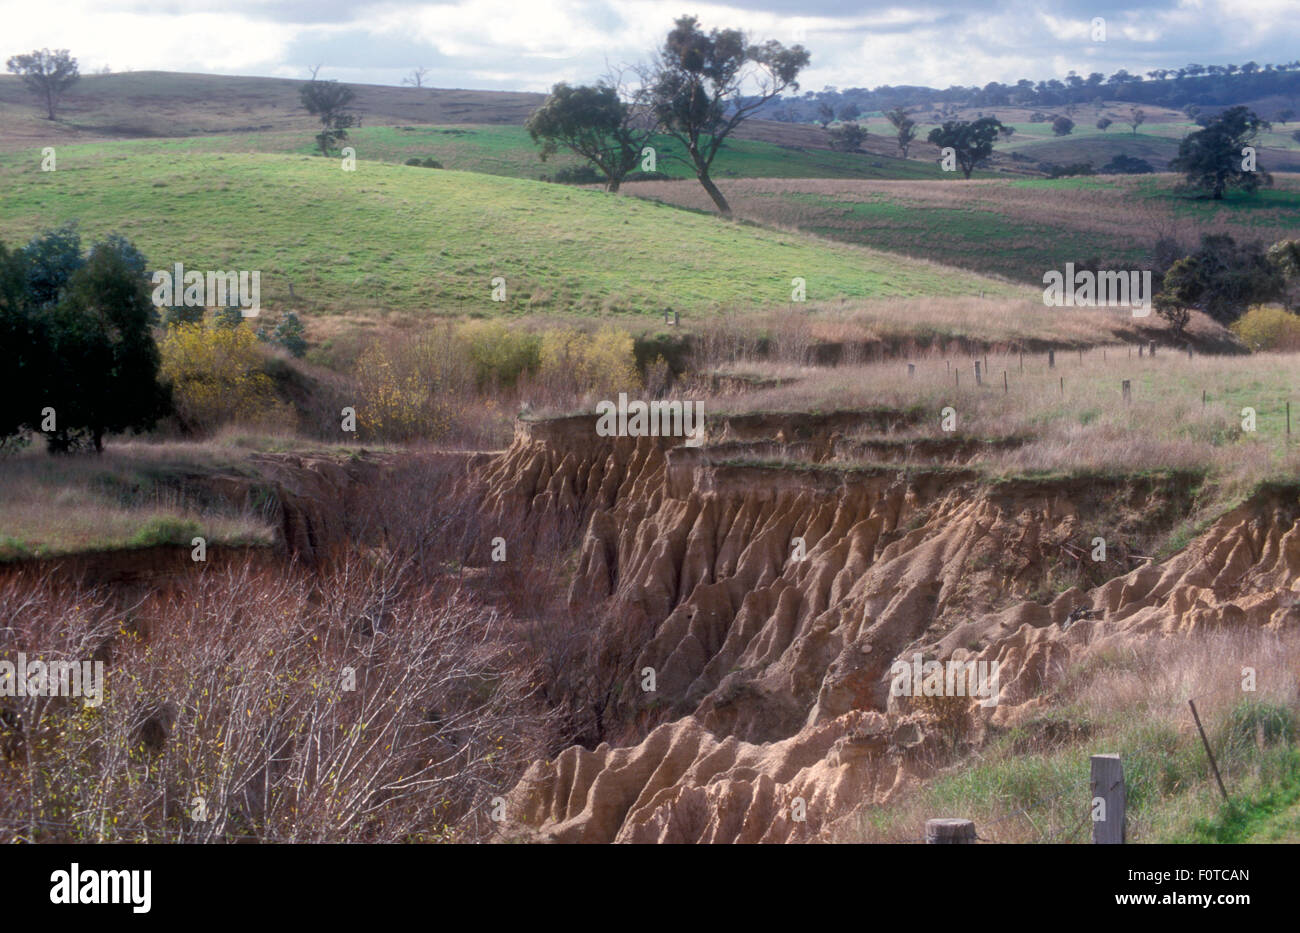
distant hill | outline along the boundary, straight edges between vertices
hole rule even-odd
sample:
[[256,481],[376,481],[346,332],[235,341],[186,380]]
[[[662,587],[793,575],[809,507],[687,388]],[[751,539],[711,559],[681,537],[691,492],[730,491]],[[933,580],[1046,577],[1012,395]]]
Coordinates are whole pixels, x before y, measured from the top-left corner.
[[1190,65],[1181,69],[1153,69],[1144,75],[1132,75],[1122,69],[1108,78],[1101,74],[1060,76],[1066,78],[1034,82],[1026,79],[1011,84],[990,82],[982,87],[954,85],[943,89],[919,86],[895,86],[832,88],[774,99],[760,107],[758,115],[788,122],[814,122],[823,106],[829,106],[840,116],[846,107],[857,107],[862,113],[881,112],[900,106],[913,111],[953,110],[961,108],[982,108],[986,110],[1015,107],[1030,107],[1042,110],[1106,103],[1177,109],[1194,106],[1211,113],[1239,103],[1254,107],[1266,120],[1275,118],[1275,109],[1284,106],[1300,112],[1300,60],[1291,62],[1221,66]]
[[[299,105],[298,90],[306,80],[168,72],[129,72],[84,76],[65,98],[56,121],[49,121],[15,75],[0,76],[0,152],[125,139],[185,139],[187,148],[247,152],[308,152],[318,125]],[[911,109],[920,129],[908,159],[900,159],[892,128],[877,111],[858,118],[868,135],[859,154],[832,152],[829,133],[817,124],[755,119],[741,125],[716,165],[718,177],[913,179],[936,177],[937,151],[924,138],[937,119],[970,119],[991,114],[1016,128],[1011,141],[1001,141],[981,175],[1041,176],[1050,165],[1091,161],[1098,168],[1117,153],[1143,158],[1162,171],[1176,151],[1179,138],[1197,127],[1181,111],[1145,104],[1148,120],[1135,137],[1121,122],[1133,103],[1113,101],[1070,107],[1077,129],[1068,137],[1055,137],[1033,107],[948,108],[941,116],[926,106]],[[448,167],[528,178],[542,177],[581,163],[565,153],[543,164],[521,126],[546,97],[538,93],[352,85],[361,122],[359,157],[401,162],[410,156],[435,158]],[[1289,137],[1294,125],[1278,127],[1261,139],[1261,163],[1270,171],[1300,171],[1300,144]],[[1107,134],[1095,129],[1095,120],[1103,113],[1117,121]],[[679,178],[690,174],[665,159],[658,169]],[[657,145],[666,154],[673,146],[662,140]]]
[[[127,139],[186,140],[186,150],[309,153],[318,124],[299,104],[298,91],[305,80],[163,72],[133,72],[120,74],[83,76],[63,101],[57,121],[50,122],[16,76],[0,76],[0,117],[7,132],[0,136],[0,152]],[[542,164],[535,145],[521,127],[546,96],[534,93],[398,87],[352,84],[363,127],[353,133],[360,157],[402,162],[409,157],[432,157],[451,168],[536,179],[582,163],[564,152]],[[715,169],[719,177],[936,178],[934,161],[902,160],[893,142],[878,135],[869,137],[862,153],[832,152],[827,133],[818,126],[795,126],[766,121],[750,121],[732,138]],[[665,157],[658,170],[678,178],[688,172],[666,157],[677,145],[662,138],[655,144]]]
[[[164,72],[130,72],[117,74],[83,76],[65,98],[57,121],[48,121],[17,75],[0,76],[0,117],[6,130],[0,137],[0,150],[8,151],[65,142],[131,137],[185,137],[220,133],[289,130],[313,134],[316,121],[301,108],[297,91],[306,80]],[[545,97],[535,93],[398,87],[350,84],[356,92],[356,107],[366,125],[474,123],[521,125]]]
[[[309,153],[319,124],[300,105],[298,92],[305,80],[161,72],[85,75],[65,98],[56,121],[50,122],[16,76],[0,76],[0,118],[7,130],[0,138],[0,152],[124,140],[174,140],[187,151]],[[521,127],[546,96],[534,93],[396,87],[353,84],[363,127],[352,132],[359,158],[401,162],[411,157],[436,159],[448,168],[537,179],[583,163],[564,151],[543,164],[536,146]],[[933,178],[939,174],[933,160],[902,160],[893,142],[873,134],[860,154],[832,152],[827,133],[818,126],[793,126],[766,121],[750,121],[729,142],[714,169],[718,177]],[[662,138],[655,143],[662,157],[658,170],[674,177],[686,177],[690,172],[667,157],[678,145]]]

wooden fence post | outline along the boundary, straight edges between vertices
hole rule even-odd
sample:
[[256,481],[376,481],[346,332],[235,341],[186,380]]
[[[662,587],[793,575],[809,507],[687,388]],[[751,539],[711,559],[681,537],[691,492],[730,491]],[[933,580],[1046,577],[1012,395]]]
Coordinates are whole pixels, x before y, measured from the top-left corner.
[[1091,795],[1090,806],[1092,813],[1092,843],[1097,844],[1124,844],[1126,840],[1125,788],[1121,758],[1118,754],[1091,755],[1090,789]]
[[981,364],[979,360],[975,360],[974,363],[974,373],[976,386],[982,385],[981,370]]
[[1004,370],[1004,394],[1009,392],[1009,388],[1008,381],[1007,371]]
[[937,819],[927,819],[925,827],[925,838],[927,844],[973,844],[976,840],[976,833],[973,821],[967,819],[949,818],[939,818]]
[[1122,381],[1122,398],[1126,403],[1131,402],[1131,380],[1126,379]]
[[1055,364],[1054,350],[1049,350],[1048,355],[1048,363],[1049,369],[1054,368]]
[[914,377],[915,373],[915,364],[909,362],[907,365],[908,369],[908,377]]
[[1228,796],[1209,743],[1203,728],[1193,700],[1189,699],[1189,705],[1197,728],[1206,751],[1209,762],[1224,801],[1228,803]]

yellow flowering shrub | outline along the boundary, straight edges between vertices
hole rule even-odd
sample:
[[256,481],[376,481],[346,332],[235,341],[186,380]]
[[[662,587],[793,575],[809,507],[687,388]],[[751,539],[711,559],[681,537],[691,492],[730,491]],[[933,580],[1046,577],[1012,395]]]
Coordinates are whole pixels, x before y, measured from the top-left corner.
[[171,383],[177,416],[187,430],[206,433],[227,422],[264,422],[284,417],[283,409],[274,396],[272,381],[262,369],[263,358],[255,335],[246,326],[223,327],[192,323],[169,326],[160,345],[163,377]]
[[492,383],[504,387],[514,387],[523,373],[536,373],[540,364],[540,337],[499,320],[465,322],[457,329],[456,336],[463,343],[473,365],[476,384],[481,390]]
[[1231,325],[1230,329],[1253,351],[1274,350],[1300,350],[1300,316],[1287,312],[1279,306],[1256,306]]
[[405,441],[419,438],[438,439],[451,427],[462,395],[473,379],[463,345],[448,332],[386,342],[375,341],[363,351],[356,364],[356,377],[360,403],[357,408],[358,431],[365,436],[392,441]]
[[606,399],[621,392],[635,392],[641,388],[641,380],[636,366],[633,337],[630,333],[606,326],[592,334],[575,329],[557,328],[543,333],[540,353],[542,378],[551,385],[565,386],[580,394],[591,393]]

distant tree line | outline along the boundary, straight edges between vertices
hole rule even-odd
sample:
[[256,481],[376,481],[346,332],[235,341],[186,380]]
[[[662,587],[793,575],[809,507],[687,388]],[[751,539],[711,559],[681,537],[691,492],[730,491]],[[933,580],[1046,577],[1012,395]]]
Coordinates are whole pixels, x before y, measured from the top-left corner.
[[1024,78],[1013,83],[989,82],[982,87],[955,85],[942,89],[919,86],[880,86],[874,89],[825,87],[820,91],[806,91],[800,96],[782,96],[763,102],[756,116],[785,122],[821,123],[827,113],[857,112],[840,118],[848,120],[870,111],[886,112],[897,107],[934,109],[940,120],[960,108],[1022,107],[1059,108],[1109,101],[1173,108],[1219,109],[1250,99],[1279,96],[1289,101],[1275,113],[1266,114],[1281,124],[1293,120],[1300,109],[1300,60],[1278,64],[1209,65],[1190,64],[1178,69],[1156,68],[1143,74],[1131,74],[1123,68],[1108,76],[1096,71],[1085,76],[1070,72],[1065,78],[1034,81]]

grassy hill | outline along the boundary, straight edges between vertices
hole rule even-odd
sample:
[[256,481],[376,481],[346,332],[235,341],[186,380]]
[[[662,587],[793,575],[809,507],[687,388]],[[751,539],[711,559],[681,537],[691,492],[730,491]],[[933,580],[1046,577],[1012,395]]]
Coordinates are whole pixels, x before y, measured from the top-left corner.
[[[128,138],[166,140],[187,151],[310,153],[318,125],[300,106],[298,92],[304,80],[157,72],[84,76],[65,98],[57,121],[50,122],[16,76],[0,76],[0,118],[8,130],[0,142],[0,152]],[[521,125],[543,101],[544,94],[353,85],[364,127],[352,134],[359,158],[402,162],[409,157],[431,157],[452,168],[533,179],[582,162],[564,153],[542,164],[536,146]],[[896,159],[893,145],[880,136],[869,139],[864,153],[831,152],[828,135],[821,128],[754,121],[731,141],[715,167],[718,177],[810,177],[913,178],[937,177],[934,162]],[[658,170],[674,177],[687,177],[690,170],[670,157],[682,147],[665,136],[653,141],[660,155]]]
[[[793,276],[806,278],[808,299],[1017,294],[1019,289],[996,280],[799,234],[740,225],[633,198],[490,175],[360,161],[356,172],[341,171],[339,160],[306,156],[172,151],[100,146],[61,148],[57,172],[41,173],[34,154],[0,156],[0,222],[10,242],[21,242],[40,230],[77,220],[88,238],[116,230],[133,239],[157,268],[180,260],[192,268],[262,270],[262,303],[283,307],[292,282],[298,307],[338,313],[369,309],[418,313],[628,312],[787,304]],[[491,301],[491,279],[506,277],[508,302]]]
[[[403,163],[410,158],[431,158],[450,169],[532,179],[552,177],[560,170],[586,164],[582,159],[565,151],[541,162],[537,146],[522,126],[465,124],[440,126],[370,126],[351,131],[348,138],[359,159]],[[715,178],[762,177],[937,179],[942,175],[937,164],[862,153],[854,154],[787,146],[753,139],[736,139],[727,142],[714,164]],[[311,128],[294,131],[263,131],[80,144],[79,153],[111,156],[122,153],[163,156],[185,153],[265,153],[318,155]],[[651,143],[657,150],[657,171],[674,178],[695,179],[690,167],[672,157],[684,153],[679,143],[670,137],[658,136]]]
[[[7,131],[0,139],[0,152],[121,138],[212,138],[214,151],[288,152],[309,149],[317,124],[299,105],[298,90],[305,80],[165,72],[132,72],[83,76],[66,97],[57,120],[50,122],[16,76],[0,75],[0,117]],[[545,96],[534,93],[353,85],[365,128],[358,135],[360,157],[401,161],[413,155],[432,156],[450,167],[532,178],[577,161],[563,156],[547,167],[537,161],[535,148],[520,127]],[[817,125],[755,120],[743,124],[719,162],[719,177],[934,178],[936,151],[923,140],[935,123],[932,113],[916,110],[920,130],[909,159],[899,159],[892,128],[878,112],[861,119],[869,134],[861,154],[832,153],[827,132]],[[1009,159],[1012,152],[1040,161],[1066,163],[1091,160],[1099,166],[1119,151],[1147,159],[1163,169],[1182,136],[1196,128],[1181,112],[1146,106],[1148,119],[1135,138],[1122,123],[1131,105],[1111,102],[1077,109],[1073,134],[1062,138],[1052,136],[1050,123],[1029,121],[1032,109],[1005,107],[989,110],[1017,131],[1009,142],[1000,142],[989,167],[994,173],[1036,174],[1034,163]],[[1276,127],[1260,139],[1262,161],[1270,171],[1300,171],[1300,144],[1289,138],[1294,125]],[[1104,114],[1116,121],[1107,134],[1094,128],[1096,117]],[[686,171],[661,159],[660,169],[676,176]],[[984,111],[961,110],[955,118],[973,119]],[[406,138],[393,136],[405,126]],[[674,146],[661,140],[665,152]]]

